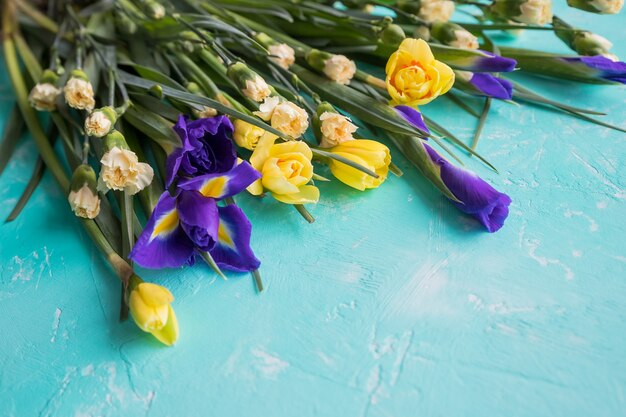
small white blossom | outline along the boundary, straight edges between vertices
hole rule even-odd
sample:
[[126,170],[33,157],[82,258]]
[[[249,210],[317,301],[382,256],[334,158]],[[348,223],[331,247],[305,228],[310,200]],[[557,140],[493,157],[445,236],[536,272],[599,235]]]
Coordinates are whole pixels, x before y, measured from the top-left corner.
[[101,160],[101,169],[98,181],[98,190],[104,192],[111,190],[128,190],[131,194],[135,194],[149,185],[152,181],[154,173],[152,167],[146,163],[139,162],[136,154],[130,150],[126,149],[122,149],[116,146],[104,155]]
[[246,87],[241,91],[245,96],[256,102],[261,102],[271,94],[271,90],[265,80],[261,76],[256,75],[253,79],[248,79],[245,83]]
[[56,99],[63,91],[50,83],[37,83],[31,91],[28,98],[31,106],[39,111],[54,111],[56,108]]
[[69,191],[68,200],[72,210],[76,216],[89,219],[93,219],[99,214],[100,208],[100,199],[96,193],[85,183],[78,191]]
[[449,45],[456,48],[467,49],[478,49],[479,45],[477,37],[472,34],[468,31],[464,30],[454,30],[455,39],[450,42],[449,41]]
[[268,52],[272,55],[271,59],[283,68],[285,69],[289,69],[289,67],[295,63],[295,52],[293,48],[286,44],[282,43],[280,44],[276,44],[268,46]]
[[447,0],[422,0],[420,4],[419,17],[427,22],[431,23],[436,21],[445,22],[449,21],[455,10],[455,5],[453,1]]
[[66,103],[71,107],[77,109],[91,111],[95,106],[94,92],[92,84],[88,81],[81,79],[82,78],[71,77],[66,84],[64,88],[64,94]]
[[323,72],[328,78],[335,81],[340,84],[348,84],[353,77],[356,71],[356,63],[343,55],[334,55],[325,61]]
[[113,124],[112,122],[103,111],[96,110],[89,115],[85,120],[84,127],[87,135],[97,137],[102,137],[109,133],[111,129]]
[[319,118],[320,122],[320,129],[322,136],[320,147],[327,148],[333,147],[350,140],[353,140],[353,133],[357,131],[357,126],[353,124],[349,118],[338,113],[326,111],[322,113]]

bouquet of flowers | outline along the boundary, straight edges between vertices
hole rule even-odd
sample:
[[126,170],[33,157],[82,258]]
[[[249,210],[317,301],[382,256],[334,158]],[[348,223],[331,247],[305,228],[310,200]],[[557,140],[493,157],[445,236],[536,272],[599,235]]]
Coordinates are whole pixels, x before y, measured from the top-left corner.
[[[148,268],[178,268],[202,259],[223,278],[223,271],[250,272],[261,292],[260,262],[250,245],[252,226],[235,198],[264,198],[292,206],[307,222],[314,222],[311,207],[322,197],[316,183],[336,180],[361,191],[380,187],[390,173],[399,176],[403,173],[391,162],[390,143],[458,209],[477,220],[490,233],[502,228],[512,199],[464,168],[460,156],[474,156],[491,169],[496,169],[475,150],[493,99],[514,103],[528,102],[548,107],[605,127],[625,131],[597,119],[602,113],[553,101],[512,80],[508,75],[513,70],[580,82],[604,84],[626,83],[626,64],[610,53],[611,43],[599,35],[572,26],[552,14],[550,0],[352,0],[340,2],[317,0],[115,0],[49,1],[2,0],[3,59],[15,93],[16,105],[8,120],[0,150],[0,173],[25,127],[29,131],[39,150],[39,163],[8,221],[18,216],[47,168],[68,196],[69,205],[122,283],[122,320],[129,312],[139,327],[169,346],[178,339],[178,323],[171,305],[174,296],[164,287],[143,281],[134,271],[133,264]],[[493,31],[551,31],[576,53],[569,56],[497,45],[491,38]],[[443,95],[458,109],[477,117],[477,129],[469,145],[427,115],[427,104]],[[624,0],[568,0],[568,5],[595,14],[618,13]],[[469,18],[462,22],[449,21],[457,6]]]

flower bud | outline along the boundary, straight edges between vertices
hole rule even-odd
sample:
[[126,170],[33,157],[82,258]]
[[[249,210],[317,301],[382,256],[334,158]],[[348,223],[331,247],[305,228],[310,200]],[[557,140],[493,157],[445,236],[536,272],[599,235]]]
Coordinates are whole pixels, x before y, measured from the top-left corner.
[[100,199],[97,194],[96,175],[93,169],[89,165],[83,164],[78,166],[74,172],[71,180],[70,189],[68,200],[72,210],[76,216],[89,219],[92,219],[98,216],[100,209]]
[[254,150],[260,139],[267,133],[264,129],[239,119],[234,120],[234,129],[233,138],[238,146],[250,150]]
[[146,163],[139,162],[137,156],[128,146],[122,134],[118,130],[113,130],[104,138],[104,147],[106,151],[101,160],[101,168],[97,186],[98,190],[105,193],[109,190],[127,190],[132,196],[143,189],[151,183],[154,175],[152,167]]
[[62,89],[56,87],[58,80],[58,76],[51,70],[47,69],[43,73],[41,78],[31,91],[28,98],[31,106],[32,107],[39,111],[52,111],[56,110],[56,98],[62,93]]
[[149,332],[161,342],[169,346],[173,345],[177,341],[179,334],[179,328],[175,313],[171,305],[174,299],[171,293],[165,287],[158,285],[144,282],[137,276],[133,274],[130,279],[129,287],[130,291],[128,302],[131,315],[138,327],[145,332]]
[[199,119],[204,118],[210,118],[214,117],[218,115],[218,111],[212,107],[204,106],[201,110],[195,109],[192,110],[193,114]]
[[228,75],[238,86],[246,97],[256,102],[261,102],[271,95],[271,89],[264,79],[242,62],[238,62],[231,65],[228,69]]
[[490,7],[490,11],[498,17],[502,19],[509,19],[518,22],[528,24],[544,25],[552,21],[552,15],[551,0],[495,0]]
[[567,4],[572,7],[589,12],[593,13],[602,14],[617,14],[622,8],[625,0],[567,0]]
[[333,159],[329,159],[329,167],[333,176],[351,187],[362,191],[366,189],[376,188],[385,181],[387,177],[391,160],[389,149],[384,145],[376,141],[359,139],[355,139],[331,148],[330,152],[334,154],[350,160],[370,170],[377,174],[377,178],[369,175],[348,165]]
[[312,49],[307,53],[306,58],[307,63],[316,70],[321,71],[330,79],[344,85],[348,84],[353,77],[356,71],[356,63],[343,55],[336,55],[315,49]]
[[580,55],[589,56],[601,55],[608,54],[613,45],[609,40],[601,36],[585,30],[579,30],[571,26],[562,20],[555,17],[553,21],[554,32],[563,42]]
[[446,45],[463,49],[478,49],[479,46],[477,37],[476,37],[464,28],[457,24],[449,22],[434,22],[431,27],[431,35],[436,39]]
[[85,120],[84,125],[85,133],[90,136],[99,137],[103,137],[109,133],[117,120],[117,113],[112,107],[108,106],[92,111]]
[[144,11],[146,15],[156,20],[162,19],[165,15],[166,10],[165,10],[164,6],[156,1],[152,0],[146,0],[144,3]]
[[77,109],[91,111],[95,106],[95,101],[93,87],[87,75],[83,70],[76,69],[71,72],[70,77],[64,88],[64,95],[66,103],[71,107]]
[[401,26],[394,24],[390,24],[380,31],[378,35],[382,43],[393,47],[397,47],[406,37],[405,33]]
[[119,32],[125,35],[134,35],[137,31],[137,25],[129,16],[122,12],[116,12],[115,15],[115,22]]

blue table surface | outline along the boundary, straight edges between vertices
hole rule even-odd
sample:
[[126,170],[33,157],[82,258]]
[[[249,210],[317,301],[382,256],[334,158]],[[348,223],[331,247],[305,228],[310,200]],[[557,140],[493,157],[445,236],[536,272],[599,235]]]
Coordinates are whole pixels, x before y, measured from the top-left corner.
[[[234,275],[225,283],[202,264],[185,270],[141,271],[143,278],[166,285],[173,291],[182,334],[176,348],[164,348],[130,322],[118,323],[119,284],[68,209],[65,197],[48,173],[18,220],[0,227],[0,415],[5,416],[290,416],[569,416],[626,416],[626,136],[543,108],[495,103],[478,149],[501,170],[493,174],[471,158],[469,166],[513,198],[510,217],[501,232],[489,235],[448,203],[394,151],[395,162],[407,173],[403,178],[391,177],[379,190],[361,193],[336,183],[320,184],[323,198],[311,211],[318,221],[309,226],[292,209],[269,199],[238,198],[253,223],[253,246],[263,262],[262,271],[268,290],[257,296],[250,275]],[[520,77],[538,91],[565,102],[609,111],[606,121],[626,125],[625,87],[591,86]],[[25,136],[0,181],[0,217],[6,217],[27,182],[37,154],[31,140]],[[614,53],[626,58],[626,15],[600,17],[558,6],[556,11],[569,22],[591,29],[615,41]],[[472,135],[476,121],[443,98],[425,108],[430,115],[467,140]],[[4,126],[13,98],[5,73],[0,70],[0,127]],[[527,32],[520,39],[556,52],[567,51],[554,37]]]

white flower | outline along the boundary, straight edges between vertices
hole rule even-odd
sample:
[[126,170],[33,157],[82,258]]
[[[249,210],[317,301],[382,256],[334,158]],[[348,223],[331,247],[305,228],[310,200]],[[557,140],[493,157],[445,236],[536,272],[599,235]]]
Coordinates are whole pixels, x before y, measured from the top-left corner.
[[340,84],[348,84],[353,77],[356,71],[356,63],[343,55],[334,55],[325,61],[323,72],[328,78],[335,81]]
[[599,13],[606,14],[615,14],[619,12],[622,8],[625,0],[592,0],[590,3],[595,9],[599,11]]
[[37,83],[30,92],[29,97],[30,105],[37,110],[42,111],[54,111],[56,108],[56,99],[63,91],[50,83]]
[[585,35],[586,41],[590,44],[595,44],[598,48],[606,51],[610,50],[613,46],[612,42],[605,38],[597,34],[593,33],[586,33]]
[[354,125],[349,118],[338,113],[330,112],[327,111],[322,113],[319,118],[320,122],[320,129],[322,136],[320,146],[324,148],[330,148],[350,140],[353,140],[353,133],[357,131],[357,126]]
[[131,194],[135,194],[151,183],[153,178],[154,173],[152,168],[149,164],[139,162],[135,153],[130,150],[120,148],[115,146],[108,152],[104,154],[101,160],[101,169],[98,184],[98,191],[106,192],[110,189],[117,190],[122,190],[127,189]]
[[106,114],[102,111],[96,110],[89,115],[85,120],[84,126],[86,134],[90,136],[98,137],[102,137],[109,133],[112,127],[113,123]]
[[520,5],[520,10],[521,14],[514,19],[519,22],[529,24],[544,25],[552,21],[552,17],[551,0],[528,0]]
[[85,183],[78,191],[70,191],[68,197],[68,201],[74,214],[79,217],[91,219],[95,218],[99,214],[100,208],[100,199],[96,193],[92,191],[90,187]]
[[262,77],[256,75],[253,79],[249,79],[245,81],[246,88],[243,89],[242,92],[245,96],[257,102],[261,102],[271,94],[271,91],[268,85]]
[[193,109],[193,114],[198,118],[209,118],[217,116],[218,113],[216,109],[206,106],[204,106],[201,110]]
[[91,111],[95,106],[94,92],[92,84],[88,81],[75,77],[71,77],[67,82],[64,89],[65,100],[69,106],[77,109]]
[[454,30],[455,39],[450,42],[449,41],[449,45],[456,48],[469,49],[478,49],[479,46],[478,39],[468,31],[464,30]]
[[275,108],[280,103],[280,99],[277,95],[272,97],[267,97],[264,101],[259,107],[258,111],[253,112],[253,114],[265,121],[269,121],[271,118]]
[[270,58],[284,69],[289,69],[289,67],[295,63],[295,52],[293,48],[286,44],[282,43],[280,44],[276,44],[268,46],[268,51],[270,55],[274,55]]
[[455,10],[455,5],[453,1],[447,0],[422,0],[421,3],[419,13],[419,17],[427,22],[431,23],[436,21],[445,22],[449,21]]
[[271,126],[283,133],[294,138],[299,138],[305,132],[309,125],[308,116],[305,110],[291,102],[286,101],[275,107],[275,108],[270,121]]

